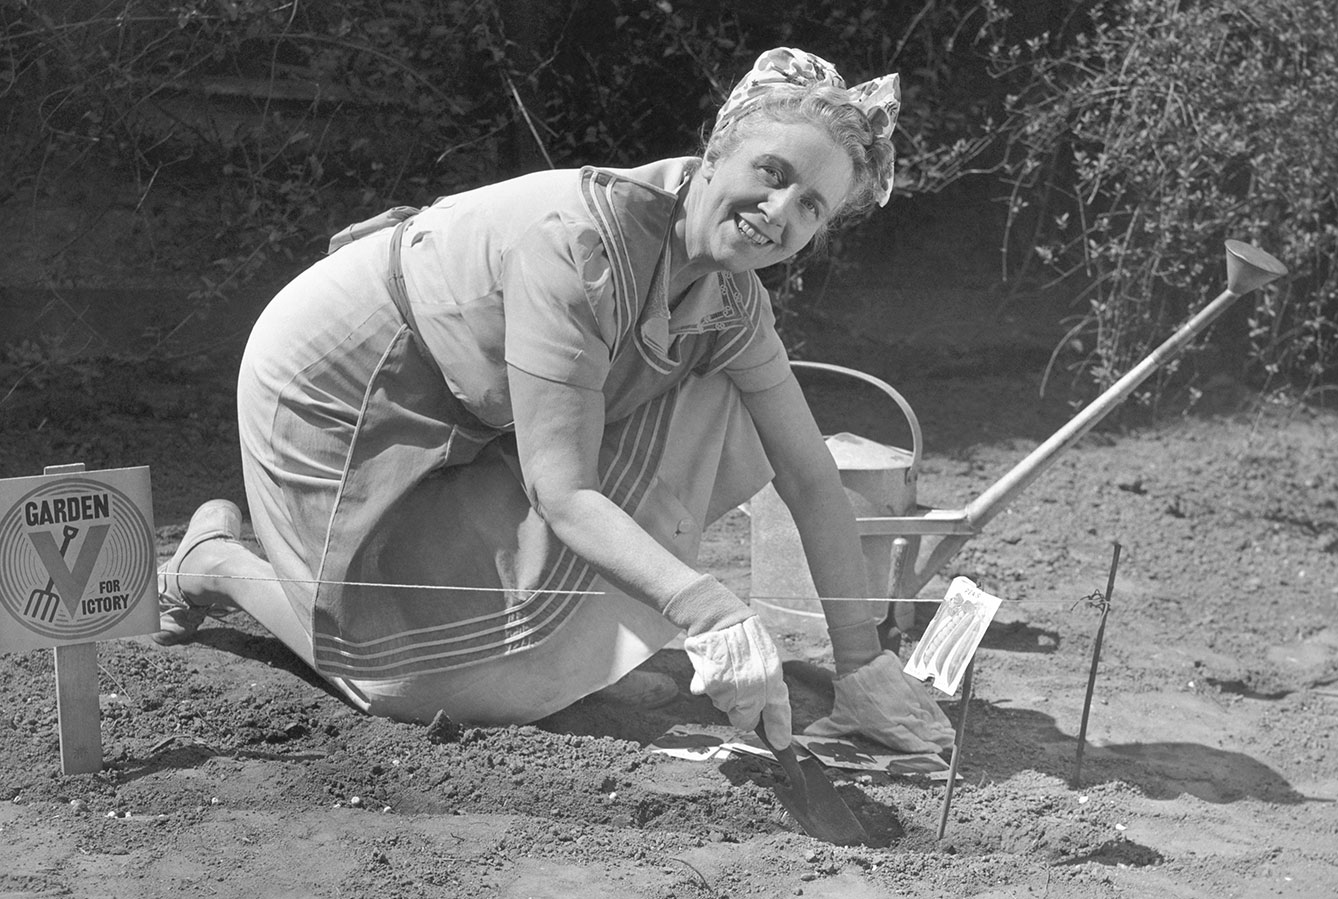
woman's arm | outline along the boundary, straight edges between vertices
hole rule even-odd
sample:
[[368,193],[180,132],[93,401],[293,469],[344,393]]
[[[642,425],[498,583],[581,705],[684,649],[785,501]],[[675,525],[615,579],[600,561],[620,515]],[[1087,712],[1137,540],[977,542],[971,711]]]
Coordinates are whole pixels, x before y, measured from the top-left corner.
[[[836,464],[820,433],[797,381],[792,373],[782,384],[764,391],[742,395],[775,473],[774,486],[794,518],[819,596],[861,598],[868,596],[867,574],[855,516],[841,482]],[[847,601],[822,603],[829,627],[851,627],[873,620],[868,604]]]
[[671,597],[697,579],[699,574],[663,547],[599,489],[598,462],[604,427],[604,397],[600,392],[546,380],[510,366],[508,373],[519,457],[530,501],[560,541],[595,567],[618,589],[663,609]]
[[[855,517],[840,480],[836,465],[818,430],[793,373],[780,386],[755,394],[744,394],[745,401],[776,474],[774,485],[794,517],[819,597],[867,597],[867,574]],[[827,736],[861,733],[903,752],[937,751],[951,744],[953,732],[948,720],[924,687],[907,679],[895,654],[881,648],[871,607],[866,602],[822,602],[836,663],[835,698],[832,714],[810,725],[806,733]]]
[[610,582],[633,597],[656,607],[668,620],[688,632],[683,646],[695,670],[691,691],[708,695],[734,726],[751,731],[761,721],[773,746],[784,749],[791,741],[791,713],[778,650],[751,609],[713,577],[699,574],[664,548],[598,488],[598,461],[604,426],[604,399],[599,392],[548,381],[512,367],[509,376],[518,450],[530,500],[559,540],[598,569]]

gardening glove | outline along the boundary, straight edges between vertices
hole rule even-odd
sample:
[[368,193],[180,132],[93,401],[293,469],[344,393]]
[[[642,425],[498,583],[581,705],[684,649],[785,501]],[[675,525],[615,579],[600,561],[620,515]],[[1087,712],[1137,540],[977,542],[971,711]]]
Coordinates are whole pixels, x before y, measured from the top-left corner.
[[773,749],[785,749],[792,741],[791,707],[777,648],[753,611],[716,579],[705,575],[674,595],[662,610],[668,619],[688,632],[683,646],[695,671],[690,688],[693,695],[707,695],[734,727],[751,733],[761,721]]
[[807,727],[804,733],[815,736],[838,736],[860,734],[900,752],[938,752],[951,747],[955,734],[949,721],[929,692],[922,684],[904,675],[900,661],[894,653],[884,650],[871,662],[849,674],[834,679],[835,699],[832,713]]

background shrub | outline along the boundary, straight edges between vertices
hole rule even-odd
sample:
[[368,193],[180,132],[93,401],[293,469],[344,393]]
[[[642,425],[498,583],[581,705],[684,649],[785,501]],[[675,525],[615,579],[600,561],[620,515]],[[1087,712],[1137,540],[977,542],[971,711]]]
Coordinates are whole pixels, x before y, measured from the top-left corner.
[[[663,156],[694,153],[718,103],[759,52],[775,45],[800,45],[837,61],[851,83],[901,67],[906,90],[899,191],[937,190],[957,177],[972,146],[960,141],[983,98],[969,83],[985,74],[978,58],[956,65],[952,57],[996,14],[991,4],[943,1],[917,9],[886,0],[834,0],[782,5],[754,0],[725,5],[703,0],[573,0],[561,5],[542,0],[326,0],[320,3],[271,0],[9,0],[0,6],[4,40],[0,93],[11,103],[4,154],[20,177],[41,183],[93,163],[117,167],[136,185],[138,208],[152,209],[154,196],[174,192],[192,195],[195,217],[184,226],[176,221],[157,244],[165,252],[208,254],[193,300],[202,308],[262,274],[279,281],[316,257],[329,233],[391,205],[427,203],[438,196],[528,169],[587,164],[632,165]],[[802,261],[771,277],[783,302],[802,284]]]
[[[1338,12],[1328,0],[1080,0],[923,0],[822,0],[796,5],[760,0],[566,0],[0,0],[0,163],[12,176],[0,199],[94,164],[118,170],[136,193],[134,206],[163,261],[199,272],[192,307],[203,310],[257,277],[280,281],[319,256],[329,233],[394,204],[414,204],[524,170],[589,163],[623,165],[694,151],[719,102],[760,51],[776,45],[802,46],[835,61],[852,83],[894,70],[902,73],[905,108],[897,134],[899,194],[928,194],[967,178],[1008,204],[1003,277],[1028,285],[1040,271],[1080,289],[1080,318],[1057,354],[1083,385],[1107,386],[1220,289],[1224,238],[1249,239],[1284,259],[1295,276],[1236,306],[1213,336],[1219,367],[1244,359],[1263,385],[1319,386],[1335,361],[1338,146]],[[812,260],[801,259],[768,274],[783,318]],[[189,196],[189,216],[166,217],[154,211],[161,196]],[[1144,388],[1153,399],[1177,373],[1169,366]]]
[[[1263,384],[1316,387],[1338,355],[1338,270],[1338,137],[1338,8],[1326,0],[1229,0],[1213,3],[1126,0],[1095,4],[1074,34],[996,48],[999,75],[1016,91],[1006,99],[1008,117],[999,128],[1016,245],[1059,276],[1086,284],[1087,307],[1067,346],[1074,364],[1102,387],[1111,383],[1224,287],[1222,243],[1229,237],[1253,242],[1283,259],[1294,276],[1240,303],[1218,329],[1216,345],[1231,360],[1244,358]],[[1144,394],[1154,399],[1176,372],[1171,365]]]

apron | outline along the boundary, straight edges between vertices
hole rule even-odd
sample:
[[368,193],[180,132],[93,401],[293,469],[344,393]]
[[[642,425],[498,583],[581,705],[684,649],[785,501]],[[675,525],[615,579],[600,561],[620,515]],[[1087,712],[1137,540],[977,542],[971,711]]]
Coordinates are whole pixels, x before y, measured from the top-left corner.
[[[592,568],[557,540],[526,499],[511,435],[483,423],[445,387],[437,364],[418,338],[404,283],[399,245],[413,209],[390,219],[389,272],[375,279],[391,301],[368,315],[339,347],[353,356],[351,379],[367,384],[358,409],[346,401],[326,420],[314,422],[308,393],[287,404],[272,386],[257,388],[263,404],[276,406],[272,421],[242,428],[248,493],[257,535],[269,553],[295,612],[310,622],[310,647],[293,648],[362,709],[396,718],[429,720],[440,709],[462,721],[490,723],[533,721],[617,680],[679,634],[656,610],[611,588]],[[765,485],[772,473],[737,389],[719,368],[703,378],[700,362],[713,354],[713,336],[701,334],[655,398],[606,426],[599,462],[601,490],[684,563],[695,564],[702,528]],[[259,461],[262,442],[295,445],[334,428],[349,435],[343,461],[329,462],[315,489],[306,474],[289,472],[282,449]],[[334,281],[311,281],[309,300],[339,280],[335,270]],[[258,353],[281,354],[277,341]]]

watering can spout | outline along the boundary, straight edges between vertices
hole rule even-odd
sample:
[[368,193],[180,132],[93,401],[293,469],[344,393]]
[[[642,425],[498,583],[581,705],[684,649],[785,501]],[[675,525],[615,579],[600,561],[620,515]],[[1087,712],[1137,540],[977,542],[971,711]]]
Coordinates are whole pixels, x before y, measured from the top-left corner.
[[1228,288],[1195,315],[1154,351],[1126,373],[1050,438],[965,508],[967,519],[976,528],[982,527],[1003,505],[1051,464],[1058,452],[1071,446],[1096,423],[1127,397],[1154,371],[1182,350],[1186,344],[1205,329],[1239,297],[1287,274],[1287,268],[1277,259],[1262,249],[1240,241],[1228,240],[1226,244]]
[[[870,541],[865,550],[883,562],[872,580],[888,584],[888,591],[879,596],[912,598],[947,561],[1019,492],[1051,465],[1059,453],[1075,444],[1087,431],[1221,315],[1236,299],[1289,273],[1285,265],[1266,251],[1240,240],[1226,240],[1227,289],[1191,317],[1179,329],[974,500],[959,510],[926,509],[915,505],[916,477],[922,442],[918,421],[907,403],[890,385],[862,372],[824,363],[794,361],[793,366],[850,375],[880,388],[900,406],[910,424],[914,448],[909,461],[867,463],[853,459],[840,468],[849,493],[859,483],[866,489],[854,490],[862,499],[875,492],[891,515],[881,514],[858,518],[864,538],[890,539],[890,549]],[[753,602],[762,614],[770,594],[816,605],[816,593],[806,571],[795,570],[800,586],[790,586],[791,567],[804,556],[792,521],[778,517],[784,508],[774,490],[755,499],[752,506],[754,537]],[[914,564],[921,536],[941,536],[923,567]],[[815,627],[826,627],[820,610],[797,612],[812,619]],[[778,521],[771,527],[789,543],[772,540],[764,523],[769,516]],[[907,603],[894,603],[894,612],[899,626]],[[768,581],[767,569],[759,560],[773,561],[774,580]],[[884,452],[904,454],[902,449],[879,447]],[[861,483],[865,476],[876,478],[872,485]],[[897,486],[884,491],[885,482]]]
[[1279,260],[1258,247],[1237,240],[1226,240],[1227,289],[1238,296],[1242,295],[1261,287],[1286,274],[1288,270]]

